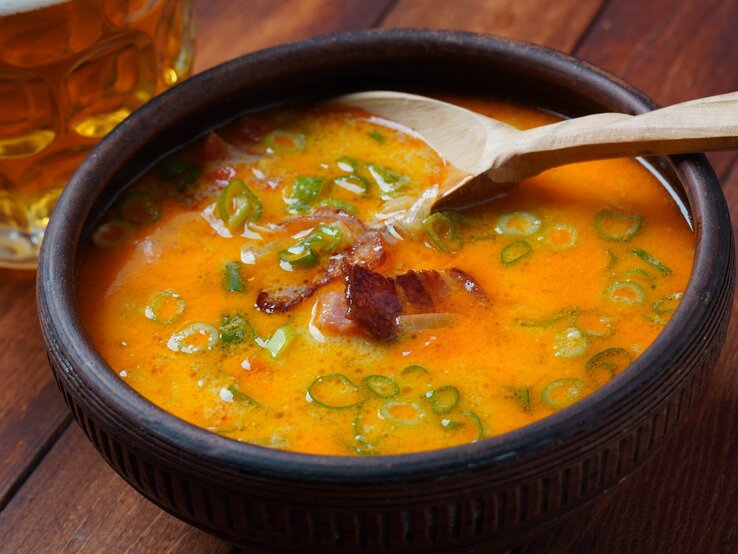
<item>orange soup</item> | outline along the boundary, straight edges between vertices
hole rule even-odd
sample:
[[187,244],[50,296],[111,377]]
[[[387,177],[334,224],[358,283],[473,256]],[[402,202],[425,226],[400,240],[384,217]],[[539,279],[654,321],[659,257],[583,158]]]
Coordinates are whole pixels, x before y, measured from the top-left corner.
[[[473,209],[429,214],[448,169],[443,159],[421,139],[371,115],[334,105],[300,110],[284,109],[245,116],[168,158],[121,195],[96,228],[80,269],[78,293],[84,325],[96,348],[125,382],[160,407],[191,423],[233,439],[279,449],[333,455],[383,455],[428,450],[471,442],[518,428],[569,406],[620,373],[653,341],[679,303],[691,268],[694,240],[687,221],[665,187],[638,160],[622,159],[564,166],[509,187],[504,195]],[[523,129],[555,121],[554,117],[531,108],[484,101],[466,105]]]

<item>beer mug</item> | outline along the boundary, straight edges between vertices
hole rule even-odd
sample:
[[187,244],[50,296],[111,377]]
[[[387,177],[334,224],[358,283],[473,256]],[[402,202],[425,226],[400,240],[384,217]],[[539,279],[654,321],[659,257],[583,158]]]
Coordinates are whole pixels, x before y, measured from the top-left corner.
[[68,179],[97,141],[134,110],[156,94],[186,77],[191,69],[194,41],[193,0],[0,0],[0,265],[8,267],[34,267],[45,228],[54,205]]

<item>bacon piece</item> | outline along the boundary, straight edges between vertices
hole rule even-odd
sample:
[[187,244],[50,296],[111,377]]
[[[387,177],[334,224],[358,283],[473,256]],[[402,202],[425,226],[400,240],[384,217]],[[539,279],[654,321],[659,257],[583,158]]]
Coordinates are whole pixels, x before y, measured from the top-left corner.
[[350,334],[356,331],[357,327],[355,323],[347,317],[347,301],[345,295],[341,292],[335,291],[331,291],[324,294],[318,299],[315,323],[319,330],[327,333],[342,334]]
[[367,231],[356,240],[352,246],[333,256],[323,271],[304,283],[298,285],[286,287],[276,291],[260,291],[257,297],[256,304],[258,308],[266,313],[281,313],[289,310],[311,296],[323,286],[342,276],[346,265],[357,265],[370,269],[377,267],[386,260],[386,246],[381,233],[377,231]]
[[362,267],[354,265],[348,268],[346,278],[347,317],[369,333],[377,340],[387,341],[396,338],[399,331],[398,317],[419,314],[454,312],[463,309],[453,292],[458,291],[470,296],[476,301],[486,303],[489,298],[472,276],[460,269],[409,271],[400,275],[386,277]]

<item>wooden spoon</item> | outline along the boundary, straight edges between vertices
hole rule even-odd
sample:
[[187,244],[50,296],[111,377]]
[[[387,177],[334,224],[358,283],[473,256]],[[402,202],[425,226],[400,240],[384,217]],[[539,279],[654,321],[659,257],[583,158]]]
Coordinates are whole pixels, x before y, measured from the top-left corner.
[[497,195],[501,186],[530,177],[550,168],[575,162],[616,157],[659,155],[738,149],[738,92],[689,101],[634,116],[620,113],[600,113],[521,131],[509,125],[455,105],[422,96],[390,91],[373,91],[346,95],[333,99],[337,102],[358,107],[382,119],[383,124],[398,124],[417,133],[454,167],[446,182],[441,184],[439,196],[431,211],[453,206],[462,207],[476,204]]

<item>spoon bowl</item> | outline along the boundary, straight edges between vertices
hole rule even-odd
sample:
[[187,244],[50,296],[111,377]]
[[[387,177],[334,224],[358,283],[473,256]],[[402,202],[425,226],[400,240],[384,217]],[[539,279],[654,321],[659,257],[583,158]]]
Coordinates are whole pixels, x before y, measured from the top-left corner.
[[370,112],[379,122],[390,126],[398,124],[413,131],[437,151],[451,166],[445,182],[439,184],[440,192],[432,207],[432,212],[451,207],[466,207],[480,203],[498,194],[501,187],[538,174],[547,169],[575,162],[627,156],[679,154],[721,150],[738,149],[738,92],[689,101],[635,116],[618,113],[602,113],[568,120],[523,131],[504,123],[452,104],[423,96],[393,91],[370,91],[336,97],[334,101]]

